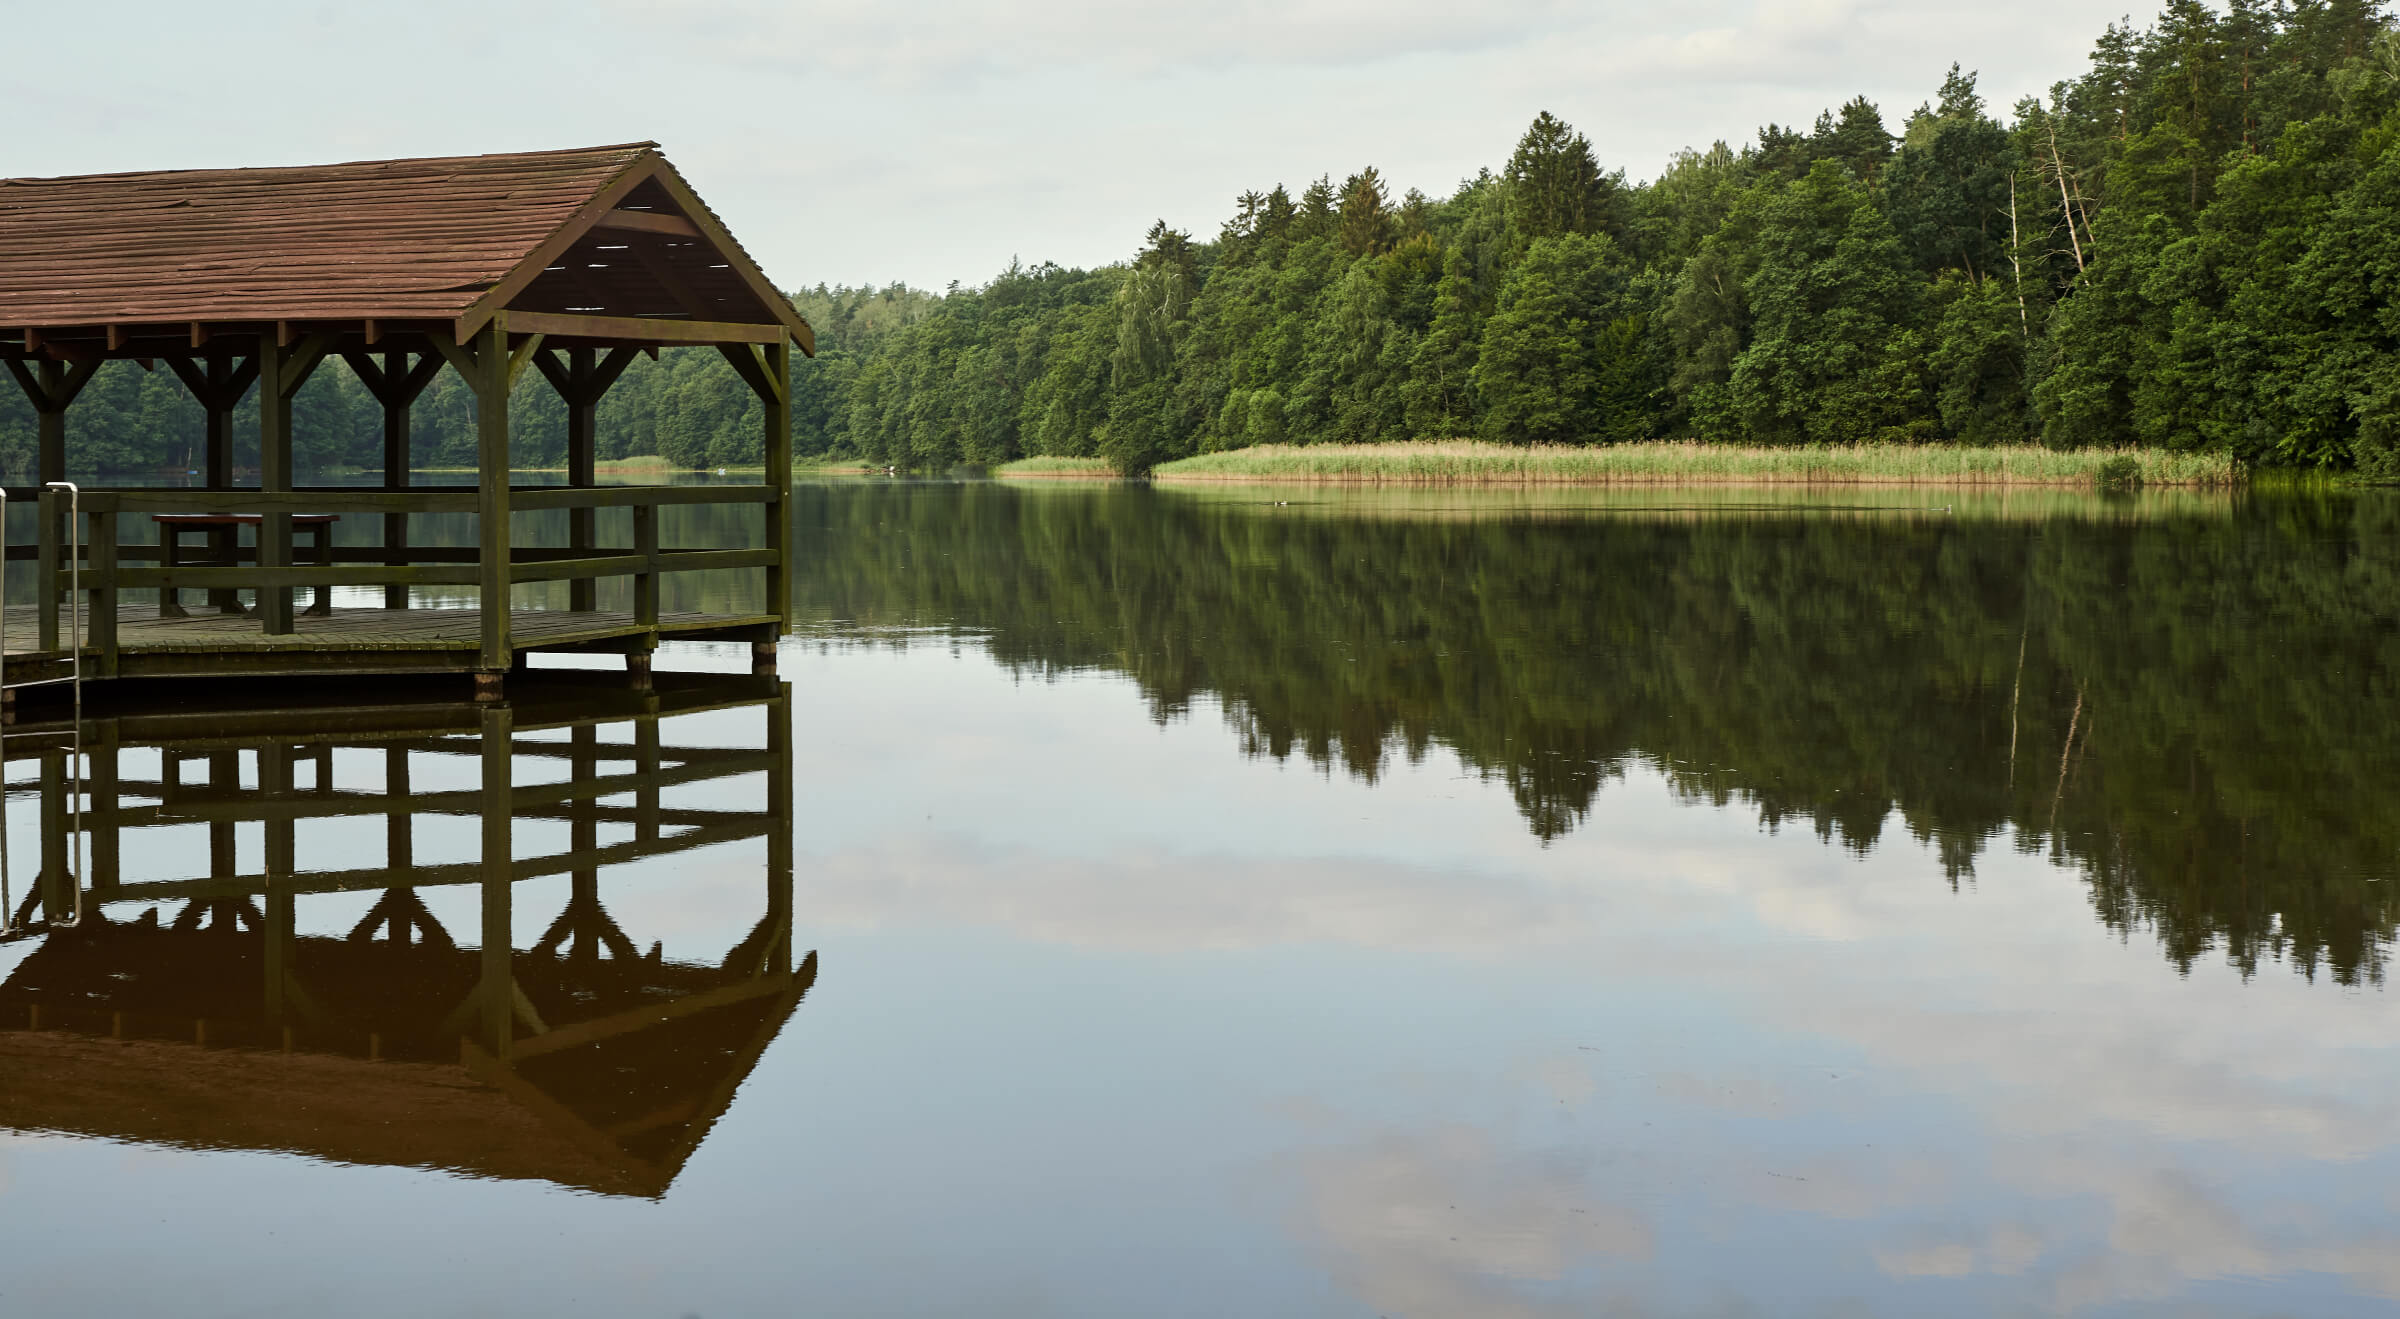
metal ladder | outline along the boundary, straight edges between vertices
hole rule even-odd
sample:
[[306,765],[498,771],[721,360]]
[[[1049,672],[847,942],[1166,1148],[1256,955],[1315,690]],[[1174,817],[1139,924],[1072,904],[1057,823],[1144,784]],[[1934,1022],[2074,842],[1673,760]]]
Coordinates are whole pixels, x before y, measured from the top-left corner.
[[[79,487],[70,481],[45,482],[44,489],[65,491],[70,499],[68,558],[70,570],[69,624],[70,670],[69,677],[10,683],[5,680],[6,632],[5,572],[0,570],[0,690],[10,691],[65,682],[72,688],[72,722],[68,793],[71,806],[72,865],[69,876],[74,897],[73,916],[67,920],[46,922],[49,929],[74,929],[83,919],[84,850],[82,816],[85,770],[81,739],[82,711],[81,659],[84,647],[83,600],[80,589],[80,544]],[[8,879],[8,852],[4,810],[0,810],[0,941],[27,934],[31,926],[17,924]],[[4,775],[6,724],[0,721],[0,775]],[[7,504],[5,489],[0,489],[0,525],[4,525]],[[0,804],[5,802],[5,786],[0,784]]]

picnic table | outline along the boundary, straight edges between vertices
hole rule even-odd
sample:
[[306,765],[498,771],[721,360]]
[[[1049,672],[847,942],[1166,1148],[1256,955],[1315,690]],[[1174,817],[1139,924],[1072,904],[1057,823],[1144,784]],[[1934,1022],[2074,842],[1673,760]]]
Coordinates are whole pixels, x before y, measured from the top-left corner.
[[[263,514],[206,513],[198,514],[155,514],[152,519],[159,527],[160,566],[170,569],[184,563],[182,540],[186,534],[198,533],[208,536],[205,556],[189,562],[233,566],[240,562],[239,531],[242,526],[260,527],[265,519]],[[322,566],[331,565],[331,526],[340,519],[336,514],[294,514],[289,517],[295,533],[307,531],[313,539],[314,562]],[[247,613],[233,588],[213,588],[208,591],[209,603],[225,614]],[[168,586],[160,591],[160,618],[189,617],[179,600],[181,589]],[[331,613],[330,584],[318,585],[314,603],[304,612],[321,617]]]

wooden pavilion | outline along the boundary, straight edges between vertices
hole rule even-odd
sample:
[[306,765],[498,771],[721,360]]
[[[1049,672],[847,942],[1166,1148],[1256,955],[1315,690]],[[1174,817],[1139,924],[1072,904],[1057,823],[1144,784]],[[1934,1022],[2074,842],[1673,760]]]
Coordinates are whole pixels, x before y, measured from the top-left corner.
[[[0,180],[0,357],[38,416],[38,483],[6,495],[41,502],[38,536],[5,552],[38,563],[32,601],[6,601],[8,684],[59,678],[80,658],[89,677],[227,674],[473,672],[486,696],[529,650],[620,651],[638,675],[663,635],[752,641],[766,664],[785,621],[791,348],[814,354],[812,330],[651,142],[576,150],[328,165]],[[718,350],[763,404],[765,475],[756,485],[597,486],[594,418],[600,398],[637,354],[687,344]],[[206,411],[206,454],[200,488],[68,490],[74,402],[101,364],[121,358],[170,369]],[[292,399],[315,370],[340,359],[382,404],[384,467],[381,489],[295,484]],[[477,484],[419,485],[409,478],[410,405],[447,363],[477,398]],[[569,470],[565,487],[511,485],[508,400],[529,365],[566,403]],[[764,514],[761,549],[673,548],[659,544],[659,508],[692,503],[757,504]],[[658,580],[667,571],[764,569],[764,608],[748,614],[661,613]],[[259,390],[258,484],[234,485],[233,412],[251,388]],[[406,519],[424,513],[474,514],[474,547],[411,544]],[[569,545],[538,549],[511,543],[511,514],[566,509]],[[294,611],[294,590],[382,586],[382,607]],[[380,516],[382,544],[331,546],[327,515]],[[513,585],[569,581],[566,610],[512,609]],[[476,587],[475,609],[410,609],[410,587]],[[199,566],[178,561],[175,522],[213,531],[217,551]],[[631,577],[632,609],[598,610],[596,579]],[[631,509],[630,544],[601,545],[598,512]],[[218,608],[178,617],[177,592],[207,590]],[[318,538],[311,564],[294,562],[294,516]],[[85,596],[81,636],[75,609],[61,604],[76,589]],[[242,523],[255,522],[255,544],[239,543]]]

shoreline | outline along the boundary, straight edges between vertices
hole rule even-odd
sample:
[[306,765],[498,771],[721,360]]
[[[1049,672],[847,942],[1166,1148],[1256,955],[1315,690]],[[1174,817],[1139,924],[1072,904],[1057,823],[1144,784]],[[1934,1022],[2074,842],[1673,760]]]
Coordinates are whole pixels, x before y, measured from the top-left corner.
[[1104,459],[1049,456],[1034,456],[1015,460],[992,467],[989,472],[994,478],[1026,480],[1104,480],[1115,481],[1129,479]]
[[[1876,487],[1975,487],[2041,489],[2087,489],[2094,483],[2088,477],[1876,476],[1741,474],[1716,475],[1622,474],[1599,476],[1542,476],[1318,474],[1153,474],[1154,483],[1177,485],[1298,485],[1354,487],[1393,486],[1432,488],[1451,486],[1532,487],[1686,487],[1691,486],[1821,488]],[[2207,482],[2144,481],[2143,488],[2234,490],[2245,483],[2239,481]]]
[[1150,474],[1160,484],[1296,484],[1362,486],[1948,486],[2086,488],[2238,488],[2248,484],[2248,473],[2227,455],[2148,450],[2054,450],[2029,446],[1974,448],[1933,445],[1868,445],[1845,448],[1767,448],[1680,442],[1591,447],[1513,447],[1453,441],[1362,445],[1264,446],[1206,454],[1162,464]]

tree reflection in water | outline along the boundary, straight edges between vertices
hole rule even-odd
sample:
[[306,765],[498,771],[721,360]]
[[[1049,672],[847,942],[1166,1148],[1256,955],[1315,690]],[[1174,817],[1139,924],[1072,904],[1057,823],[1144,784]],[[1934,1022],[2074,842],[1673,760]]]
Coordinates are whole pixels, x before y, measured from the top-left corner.
[[1391,756],[1419,758],[1437,743],[1510,789],[1532,831],[1547,841],[1580,826],[1601,788],[1636,765],[1657,771],[1693,800],[1751,803],[1770,828],[1802,822],[1830,842],[1865,852],[1895,823],[1936,849],[1953,886],[1996,844],[2047,853],[2083,871],[2096,912],[2115,930],[2149,930],[2179,967],[2220,947],[2248,974],[2268,957],[2347,983],[2380,979],[2400,865],[2400,817],[2383,800],[2400,771],[2400,501],[2380,493],[2197,500],[1834,494],[1701,500],[1682,493],[1370,498],[1296,492],[853,482],[802,488],[796,513],[803,613],[844,631],[932,625],[980,634],[1002,662],[1033,673],[1099,667],[1133,677],[1162,721],[1215,698],[1254,754],[1307,760],[1373,781]]

